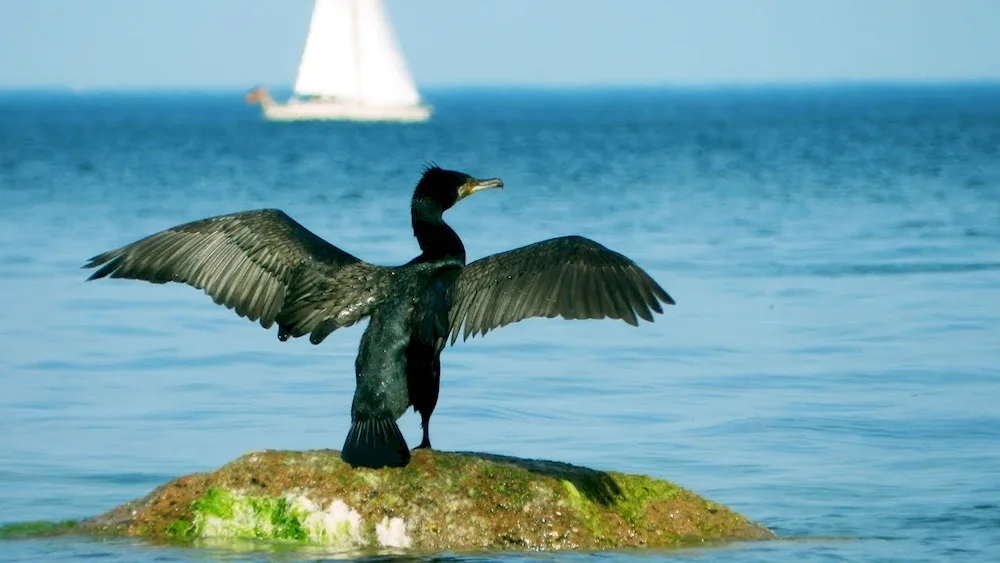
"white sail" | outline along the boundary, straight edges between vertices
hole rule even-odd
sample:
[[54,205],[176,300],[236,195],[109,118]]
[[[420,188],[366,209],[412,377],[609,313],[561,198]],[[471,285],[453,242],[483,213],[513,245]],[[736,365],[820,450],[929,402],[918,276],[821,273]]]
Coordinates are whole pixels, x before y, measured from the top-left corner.
[[373,104],[411,105],[420,103],[420,98],[395,39],[394,31],[381,5],[381,0],[354,0],[358,11],[358,26],[360,58],[360,80],[359,93],[361,101]]
[[301,58],[294,90],[297,95],[304,96],[339,97],[358,100],[359,93],[357,41],[355,35],[355,9],[351,0],[316,0],[304,50]]
[[298,96],[334,97],[373,105],[412,105],[420,103],[420,98],[395,39],[393,31],[379,0],[317,0],[315,6],[294,90]]

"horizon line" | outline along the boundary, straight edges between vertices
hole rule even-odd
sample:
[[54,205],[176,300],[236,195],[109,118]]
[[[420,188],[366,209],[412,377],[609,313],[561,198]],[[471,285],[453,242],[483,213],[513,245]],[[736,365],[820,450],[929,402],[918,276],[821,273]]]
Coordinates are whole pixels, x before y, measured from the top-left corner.
[[[422,92],[527,90],[532,91],[590,91],[613,90],[712,90],[796,88],[806,89],[838,87],[887,87],[970,86],[1000,86],[1000,77],[918,79],[914,78],[798,80],[691,82],[630,82],[533,83],[529,82],[507,83],[445,83],[431,84],[417,88]],[[239,85],[111,85],[85,86],[63,85],[0,85],[0,93],[195,93],[221,93],[244,92],[261,85],[277,91],[292,91],[292,84],[269,86],[262,82],[243,86]]]

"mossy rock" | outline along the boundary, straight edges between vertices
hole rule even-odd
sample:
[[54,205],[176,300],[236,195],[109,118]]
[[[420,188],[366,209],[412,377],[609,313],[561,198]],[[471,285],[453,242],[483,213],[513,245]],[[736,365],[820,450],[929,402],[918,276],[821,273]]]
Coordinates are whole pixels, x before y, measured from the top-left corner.
[[184,542],[259,540],[284,544],[320,545],[332,550],[398,550],[441,551],[663,548],[774,538],[770,530],[674,484],[644,476],[597,471],[566,464],[473,453],[452,453],[418,450],[407,467],[375,470],[349,467],[334,450],[304,451],[265,451],[249,453],[215,471],[181,477],[154,490],[149,495],[72,526],[59,526],[59,532],[128,536]]

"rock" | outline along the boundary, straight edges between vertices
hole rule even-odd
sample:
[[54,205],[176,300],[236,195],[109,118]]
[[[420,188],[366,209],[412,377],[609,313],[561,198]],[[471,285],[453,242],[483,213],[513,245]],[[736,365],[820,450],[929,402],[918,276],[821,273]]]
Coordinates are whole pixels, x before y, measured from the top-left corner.
[[598,471],[566,464],[474,453],[450,453],[416,450],[408,467],[385,469],[353,468],[341,461],[337,450],[303,451],[266,451],[249,453],[213,472],[185,476],[161,486],[142,499],[131,501],[102,515],[73,525],[55,524],[51,532],[134,536],[171,541],[241,540],[246,539],[321,545],[330,550],[406,550],[435,551],[596,549],[650,547],[678,547],[738,540],[773,539],[772,531],[672,483],[644,476]]

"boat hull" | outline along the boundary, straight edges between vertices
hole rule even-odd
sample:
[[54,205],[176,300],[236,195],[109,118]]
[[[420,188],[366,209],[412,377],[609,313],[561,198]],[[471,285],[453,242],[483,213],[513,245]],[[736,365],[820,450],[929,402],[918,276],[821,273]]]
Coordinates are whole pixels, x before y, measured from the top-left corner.
[[373,122],[422,122],[428,120],[431,114],[431,108],[421,105],[409,105],[403,106],[362,104],[322,101],[308,101],[282,104],[276,103],[262,105],[264,117],[270,121],[350,121]]

